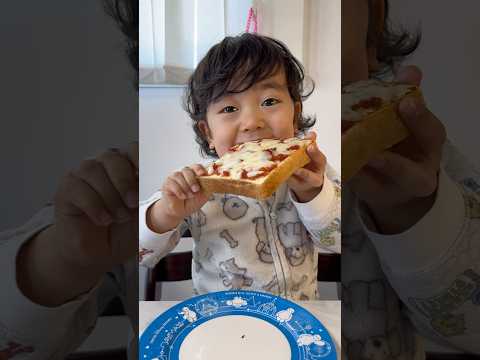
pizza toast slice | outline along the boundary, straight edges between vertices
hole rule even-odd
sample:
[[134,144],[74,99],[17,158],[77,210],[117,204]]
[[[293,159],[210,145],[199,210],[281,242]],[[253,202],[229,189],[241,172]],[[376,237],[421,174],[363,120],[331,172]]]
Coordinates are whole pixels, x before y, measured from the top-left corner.
[[378,80],[368,80],[350,84],[342,87],[342,140],[341,144],[342,154],[342,181],[347,181],[351,178],[376,155],[402,141],[410,134],[400,118],[397,111],[399,102],[407,96],[415,97],[424,101],[419,87],[412,85],[386,82]]
[[258,199],[264,199],[270,197],[280,185],[288,179],[294,171],[308,163],[310,159],[306,152],[306,148],[313,141],[309,139],[291,138],[287,139],[262,139],[235,145],[219,159],[207,166],[208,175],[198,177],[203,190],[208,193],[225,193],[241,195]]

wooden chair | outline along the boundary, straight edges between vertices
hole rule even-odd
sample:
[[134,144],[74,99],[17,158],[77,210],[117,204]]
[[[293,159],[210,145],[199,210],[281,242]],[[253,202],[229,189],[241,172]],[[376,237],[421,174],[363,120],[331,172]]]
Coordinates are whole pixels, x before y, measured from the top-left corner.
[[[185,252],[171,253],[161,260],[154,268],[149,270],[147,276],[146,295],[145,300],[150,301],[155,300],[156,290],[156,284],[159,282],[172,282],[190,280],[191,276],[192,252]],[[324,282],[340,282],[341,278],[340,274],[341,268],[341,258],[339,254],[320,254],[318,264],[317,280]]]

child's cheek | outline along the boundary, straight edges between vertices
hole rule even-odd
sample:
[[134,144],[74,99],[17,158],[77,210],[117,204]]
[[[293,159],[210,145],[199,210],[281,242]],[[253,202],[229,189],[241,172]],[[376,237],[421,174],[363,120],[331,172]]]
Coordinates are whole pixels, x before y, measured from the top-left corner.
[[293,114],[290,116],[281,116],[277,118],[273,121],[271,126],[274,134],[274,137],[279,138],[289,138],[294,136],[295,132],[296,124],[294,124],[294,119]]
[[215,146],[215,149],[218,155],[220,156],[227,151],[231,146],[235,145],[236,133],[235,128],[226,122],[216,122],[215,125],[211,127],[212,133],[212,139]]
[[216,149],[217,153],[220,157],[225,153],[233,146],[234,146],[236,142],[235,143],[236,136],[233,134],[228,134],[230,135],[220,138],[219,137],[216,143]]

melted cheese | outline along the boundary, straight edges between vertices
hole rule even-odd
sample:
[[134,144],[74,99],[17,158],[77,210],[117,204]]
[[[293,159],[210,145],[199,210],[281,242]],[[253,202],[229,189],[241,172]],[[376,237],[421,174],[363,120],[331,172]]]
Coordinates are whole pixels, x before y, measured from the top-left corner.
[[261,178],[265,176],[283,160],[272,159],[272,152],[274,156],[283,155],[287,156],[297,150],[288,148],[297,145],[300,147],[306,146],[312,140],[304,140],[296,138],[284,139],[286,140],[270,139],[266,139],[249,142],[234,146],[231,150],[224,154],[220,159],[209,165],[208,169],[208,174],[214,176],[227,176],[233,179],[243,179],[246,173],[247,178],[253,178],[257,176]]
[[342,95],[341,99],[342,107],[342,120],[347,121],[359,121],[365,116],[378,110],[378,108],[361,107],[357,108],[355,106],[362,102],[373,98],[377,98],[381,99],[383,103],[390,103],[396,101],[415,89],[415,86],[406,84],[389,83],[378,80],[372,79],[371,80],[361,81],[347,85],[342,88]]

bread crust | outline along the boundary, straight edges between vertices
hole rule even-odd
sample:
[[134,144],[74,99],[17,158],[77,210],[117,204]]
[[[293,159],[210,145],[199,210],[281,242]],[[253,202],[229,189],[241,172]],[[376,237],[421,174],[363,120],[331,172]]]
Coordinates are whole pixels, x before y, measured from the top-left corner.
[[341,166],[342,174],[342,183],[349,180],[376,155],[398,143],[405,139],[409,134],[408,130],[401,120],[396,110],[400,101],[409,96],[423,100],[422,93],[417,87],[401,98],[384,106],[377,111],[368,115],[348,130],[342,136],[342,144],[341,142],[342,156]]
[[202,188],[207,194],[212,193],[227,193],[245,196],[262,200],[268,198],[275,192],[279,185],[286,181],[290,177],[294,171],[310,162],[310,158],[306,152],[306,148],[311,142],[301,146],[300,149],[294,151],[289,157],[284,160],[266,176],[258,180],[238,179],[232,179],[227,177],[215,176],[199,176],[198,179]]

